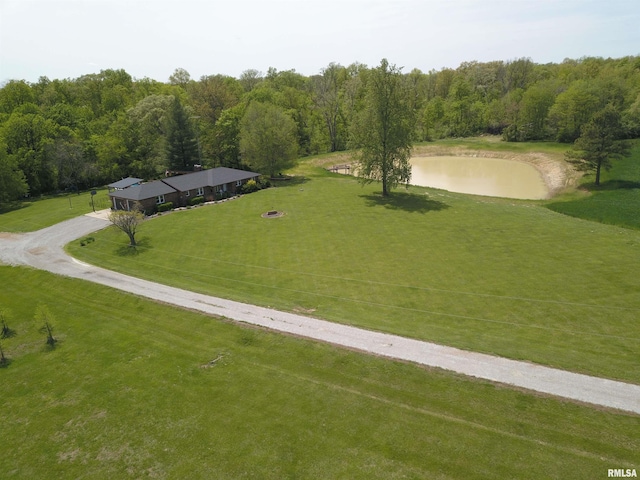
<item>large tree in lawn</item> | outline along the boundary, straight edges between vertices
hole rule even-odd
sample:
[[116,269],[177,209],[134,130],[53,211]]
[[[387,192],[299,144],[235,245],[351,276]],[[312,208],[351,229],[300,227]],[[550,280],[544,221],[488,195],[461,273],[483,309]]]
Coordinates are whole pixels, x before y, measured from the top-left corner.
[[177,97],[175,97],[169,109],[166,131],[167,139],[167,152],[169,167],[172,170],[183,171],[192,170],[194,164],[198,163],[198,149],[196,136],[191,119],[185,108]]
[[242,162],[247,164],[256,171],[273,176],[285,169],[291,167],[298,153],[298,146],[296,138],[296,124],[281,108],[274,105],[252,101],[242,119],[240,127],[240,150],[242,158]]
[[580,170],[587,172],[595,172],[595,186],[600,185],[601,170],[611,168],[611,160],[623,157],[628,154],[629,148],[628,144],[620,139],[623,132],[620,113],[610,104],[595,114],[581,129],[581,135],[574,143],[572,150],[566,152],[566,159]]
[[378,67],[370,71],[363,109],[356,118],[352,134],[355,145],[358,149],[355,159],[358,164],[358,175],[362,182],[368,183],[377,180],[382,182],[382,196],[388,196],[391,189],[410,180],[411,172],[410,158],[415,115],[409,105],[407,86],[399,68],[383,59]]

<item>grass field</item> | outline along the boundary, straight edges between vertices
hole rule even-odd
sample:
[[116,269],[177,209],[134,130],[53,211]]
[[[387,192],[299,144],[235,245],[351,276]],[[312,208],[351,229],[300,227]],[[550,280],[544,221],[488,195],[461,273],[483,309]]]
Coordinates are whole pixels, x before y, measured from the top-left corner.
[[[38,230],[92,211],[92,204],[90,191],[77,194],[66,194],[43,198],[35,198],[16,203],[0,210],[0,232],[26,232]],[[99,189],[94,197],[94,205],[97,210],[109,208],[110,203],[106,188]]]
[[602,172],[601,186],[594,186],[594,175],[584,176],[582,188],[579,192],[551,202],[547,206],[552,210],[572,216],[628,228],[640,229],[640,142],[636,142],[636,144],[627,158],[613,162],[611,170]]
[[[0,267],[0,303],[16,336],[0,341],[11,365],[0,369],[2,428],[1,479],[65,478],[260,479],[306,478],[393,479],[489,479],[606,478],[608,468],[639,468],[638,416],[620,414],[543,397],[453,375],[237,325],[137,298],[100,286],[26,269]],[[37,305],[46,305],[52,314],[57,346],[49,350],[33,316]]]
[[[123,233],[108,229],[94,236],[96,241],[81,248],[80,241],[69,246],[70,253],[87,262],[180,287],[369,328],[576,371],[640,383],[640,324],[636,321],[640,315],[640,232],[568,217],[541,207],[542,203],[468,196],[421,188],[397,191],[390,199],[381,198],[378,185],[360,186],[353,178],[328,173],[314,166],[314,158],[300,165],[297,180],[226,203],[169,214],[145,223],[140,230],[141,247],[132,252]],[[259,215],[270,210],[284,210],[286,216],[266,220]]]
[[568,148],[567,144],[552,142],[507,142],[503,141],[501,136],[483,136],[481,137],[454,138],[438,140],[437,142],[427,142],[418,145],[418,149],[422,145],[426,146],[439,145],[449,147],[461,147],[476,150],[483,150],[495,152],[529,153],[533,151],[548,154],[559,157],[563,157],[565,152]]

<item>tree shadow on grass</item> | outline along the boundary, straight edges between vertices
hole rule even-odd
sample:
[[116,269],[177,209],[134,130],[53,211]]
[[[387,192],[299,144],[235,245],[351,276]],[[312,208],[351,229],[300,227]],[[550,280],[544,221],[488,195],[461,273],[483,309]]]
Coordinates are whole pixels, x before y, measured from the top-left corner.
[[367,201],[367,206],[373,207],[378,206],[382,206],[388,209],[419,213],[423,214],[434,211],[440,211],[449,208],[449,205],[439,201],[430,199],[427,195],[423,195],[401,192],[395,192],[386,197],[379,194],[359,195]]
[[295,175],[291,176],[285,176],[281,178],[271,178],[270,183],[272,187],[295,187],[300,186],[308,182],[310,180],[306,177],[301,175]]
[[6,339],[11,338],[16,336],[16,331],[4,325],[0,334],[0,339]]
[[583,188],[591,192],[604,191],[622,190],[635,189],[640,189],[640,182],[635,181],[623,180],[610,180],[603,182],[597,186],[593,183],[583,185]]
[[19,202],[11,202],[0,206],[0,214],[8,213],[11,212],[24,209],[29,207],[34,203],[26,201]]
[[124,257],[134,257],[139,255],[143,253],[152,248],[151,242],[149,237],[143,237],[137,240],[137,244],[135,247],[128,244],[124,245],[118,247],[115,252],[117,256]]

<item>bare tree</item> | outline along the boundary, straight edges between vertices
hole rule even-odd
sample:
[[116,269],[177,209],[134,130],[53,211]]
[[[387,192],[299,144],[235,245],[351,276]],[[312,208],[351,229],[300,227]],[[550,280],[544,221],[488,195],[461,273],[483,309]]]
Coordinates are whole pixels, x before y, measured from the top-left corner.
[[112,224],[128,235],[131,247],[135,247],[137,245],[135,237],[138,227],[144,218],[144,215],[136,205],[131,211],[120,211],[120,210],[110,213],[109,218]]

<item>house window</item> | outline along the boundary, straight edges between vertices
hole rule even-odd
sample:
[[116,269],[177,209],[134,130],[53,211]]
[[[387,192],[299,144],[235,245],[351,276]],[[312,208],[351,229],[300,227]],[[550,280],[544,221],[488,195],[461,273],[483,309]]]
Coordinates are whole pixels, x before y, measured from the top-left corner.
[[239,180],[236,182],[236,186],[238,187],[242,186],[242,182],[243,181]]
[[185,192],[185,196],[188,197],[190,196],[190,190],[188,190]]
[[161,204],[165,203],[165,199],[164,195],[160,195],[156,197],[156,202],[157,204]]
[[203,187],[199,187],[197,190],[197,195],[199,196],[203,196],[204,194],[204,189]]

